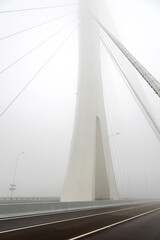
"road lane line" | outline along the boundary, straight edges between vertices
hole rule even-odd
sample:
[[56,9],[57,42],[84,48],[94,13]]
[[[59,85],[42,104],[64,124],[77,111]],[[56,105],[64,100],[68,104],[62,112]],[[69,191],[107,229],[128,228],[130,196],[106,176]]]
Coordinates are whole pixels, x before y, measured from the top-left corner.
[[[87,215],[78,217],[72,218],[61,220],[50,222],[39,224],[23,227],[12,229],[11,229],[0,231],[0,235],[1,234],[17,231],[33,228],[44,226],[60,223],[66,222],[68,221],[72,221],[81,219],[86,218],[98,216],[112,213],[124,211],[137,208],[139,207],[131,207],[129,208],[122,209],[116,210],[114,210],[106,212],[94,214]],[[143,206],[138,206],[141,207]]]
[[134,216],[123,220],[112,224],[106,226],[95,230],[89,232],[75,237],[68,239],[69,240],[74,240],[79,239],[83,237],[88,236],[95,233],[102,231],[115,226],[132,220],[143,216],[160,210],[160,208],[156,208],[156,209],[151,210],[147,212]]

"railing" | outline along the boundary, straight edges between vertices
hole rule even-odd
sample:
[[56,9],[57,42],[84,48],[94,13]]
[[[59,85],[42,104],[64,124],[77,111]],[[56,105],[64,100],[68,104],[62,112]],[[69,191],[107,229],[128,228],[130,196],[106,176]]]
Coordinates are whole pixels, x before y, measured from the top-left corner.
[[27,200],[34,201],[60,201],[60,197],[12,197],[12,200],[11,197],[0,197],[0,201],[29,201]]

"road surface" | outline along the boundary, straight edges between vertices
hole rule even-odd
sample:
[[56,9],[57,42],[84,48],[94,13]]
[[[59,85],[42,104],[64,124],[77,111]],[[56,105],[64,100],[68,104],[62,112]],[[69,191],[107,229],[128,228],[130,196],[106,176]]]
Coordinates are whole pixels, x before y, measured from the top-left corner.
[[10,218],[0,219],[0,239],[7,240],[47,240],[80,239],[101,240],[105,239],[114,240],[120,240],[124,239],[135,240],[141,239],[150,240],[160,240],[160,229],[159,225],[160,221],[160,202],[154,202],[150,203],[115,206],[111,206],[100,208],[95,208],[87,210],[81,210],[59,213],[40,214],[29,216],[25,216]]

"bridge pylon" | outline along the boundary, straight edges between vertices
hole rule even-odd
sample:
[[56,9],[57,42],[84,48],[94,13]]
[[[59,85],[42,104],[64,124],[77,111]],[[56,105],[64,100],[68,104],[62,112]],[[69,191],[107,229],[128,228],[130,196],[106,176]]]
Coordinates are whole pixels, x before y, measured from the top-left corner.
[[89,13],[88,8],[89,7],[98,13],[98,1],[90,1],[90,7],[87,0],[79,0],[79,68],[77,101],[73,134],[68,165],[67,171],[61,196],[61,201],[89,201],[101,199],[118,199],[118,192],[113,168],[108,135],[106,118],[102,86],[100,57],[100,40],[97,27],[95,28],[95,23],[92,17]]

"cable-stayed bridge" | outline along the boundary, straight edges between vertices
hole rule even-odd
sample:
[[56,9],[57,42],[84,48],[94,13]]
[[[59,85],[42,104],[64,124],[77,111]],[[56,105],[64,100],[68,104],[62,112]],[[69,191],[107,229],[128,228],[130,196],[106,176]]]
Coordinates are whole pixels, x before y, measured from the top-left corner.
[[[27,52],[24,46],[19,48],[16,55],[12,44],[10,47],[11,57],[9,61],[6,53],[6,59],[2,62],[2,66],[0,71],[2,80],[1,83],[1,98],[2,102],[1,109],[1,121],[3,122],[10,112],[14,111],[14,109],[19,103],[24,96],[28,102],[25,103],[24,107],[30,104],[27,96],[27,92],[33,89],[33,93],[31,97],[36,93],[36,89],[34,90],[35,83],[40,84],[41,80],[37,79],[42,75],[48,70],[54,72],[58,69],[51,68],[53,60],[55,64],[60,51],[63,56],[63,51],[68,45],[71,40],[77,33],[77,29],[81,27],[81,23],[78,23],[79,14],[77,10],[77,3],[72,4],[50,5],[42,7],[15,9],[1,11],[1,15],[2,19],[13,18],[17,17],[17,20],[22,19],[25,13],[25,27],[11,32],[3,33],[1,37],[2,49],[2,53],[7,40],[7,46],[13,42],[14,45],[20,37],[20,43],[25,38],[36,32],[34,36],[38,44],[32,44],[33,47],[27,46]],[[138,107],[142,112],[144,120],[148,122],[155,135],[155,139],[159,139],[159,120],[156,115],[156,109],[153,109],[152,100],[158,102],[159,90],[159,83],[131,54],[111,31],[111,23],[109,31],[105,25],[106,20],[103,11],[108,11],[100,7],[98,16],[93,6],[89,3],[88,8],[89,15],[93,22],[91,28],[95,29],[95,36],[99,39],[99,43],[101,50],[101,64],[102,72],[101,72],[103,88],[103,93],[105,108],[106,119],[113,163],[115,171],[119,172],[117,181],[121,182],[119,187],[120,195],[124,195],[125,191],[125,197],[129,197],[126,192],[132,187],[125,183],[130,181],[127,175],[129,168],[127,161],[132,156],[121,156],[129,153],[125,149],[126,142],[120,143],[123,135],[123,130],[120,130],[120,117],[125,114],[120,112],[118,104],[117,88],[121,86],[115,80],[116,78],[125,83],[128,89],[127,91],[131,93]],[[45,15],[45,20],[28,25],[28,16],[33,16],[38,13],[41,17]],[[37,112],[40,112],[40,105],[42,104],[39,99],[41,93],[42,95],[49,90],[44,88],[44,93],[39,92],[35,101],[37,105]],[[43,54],[48,51],[46,59],[39,56],[40,62],[37,61],[37,55],[39,51]],[[22,77],[26,64],[30,64],[30,72],[27,68],[27,74],[23,77],[23,82]],[[43,30],[45,37],[41,40],[36,38],[36,34],[42,34]],[[152,95],[148,97],[144,92],[143,88],[148,88]],[[144,184],[143,189],[146,189],[146,174],[142,172]],[[4,94],[8,91],[10,84],[14,84],[11,90],[11,94]],[[54,39],[53,52],[47,50],[47,46],[51,47]],[[58,30],[51,33],[50,29],[53,25]],[[15,84],[10,80],[12,75],[15,76]],[[120,75],[111,76],[115,70]],[[50,98],[45,102],[46,96],[44,100],[46,108]],[[147,190],[144,190],[143,195],[148,195]],[[115,133],[119,133],[114,137],[109,137]],[[70,64],[69,72],[73,70]],[[65,64],[63,66],[66,73],[66,69]],[[19,71],[19,65],[23,71]],[[62,85],[62,93],[65,92]],[[17,154],[23,150],[20,148]],[[77,100],[79,94],[77,89]],[[114,65],[116,69],[112,70]],[[22,75],[16,75],[20,72]],[[54,92],[54,83],[52,87]],[[59,63],[56,68],[60,67]],[[74,76],[77,76],[75,71]],[[53,122],[53,127],[56,125]],[[32,119],[37,117],[35,115]],[[47,116],[51,118],[52,115]],[[119,148],[117,144],[121,145]],[[134,163],[134,156],[132,161]],[[126,101],[128,100],[126,95]]]
[[[91,11],[95,11],[95,15],[89,15],[88,4],[86,1],[80,1],[80,27],[79,41],[80,48],[79,77],[78,96],[76,109],[75,124],[73,135],[73,142],[72,142],[67,176],[65,180],[63,193],[62,194],[62,200],[83,200],[104,199],[108,198],[114,199],[118,199],[118,192],[112,164],[112,158],[110,152],[110,147],[108,133],[106,137],[108,130],[106,124],[107,115],[105,116],[104,100],[101,80],[100,55],[100,39],[100,30],[102,29],[105,35],[105,33],[116,46],[125,56],[134,67],[140,73],[143,78],[155,92],[159,96],[160,84],[131,54],[105,27],[99,20],[99,6],[97,2],[90,4]],[[142,110],[147,117],[147,119],[154,130],[159,141],[160,137],[160,130],[151,116],[150,112],[146,109],[144,101],[143,102],[128,78],[127,79]],[[115,55],[110,55],[114,58],[114,62],[123,75],[123,70],[116,60]],[[94,28],[94,19],[98,26],[97,34],[96,35]],[[107,48],[104,40],[102,39],[104,45]]]
[[[29,25],[22,29],[2,35],[0,39],[3,47],[5,41],[13,40],[13,45],[8,48],[13,49],[14,40],[23,35],[43,30],[44,36],[38,43],[28,47],[26,52],[21,46],[16,57],[9,54],[10,60],[5,60],[0,71],[3,84],[3,91],[7,89],[9,81],[13,73],[13,79],[17,78],[16,83],[18,87],[10,91],[11,95],[6,97],[3,92],[2,96],[5,100],[0,112],[1,128],[5,126],[5,121],[15,117],[13,126],[16,126],[15,108],[19,103],[23,109],[23,97],[27,98],[30,89],[36,90],[35,81],[38,85],[40,75],[45,82],[41,85],[43,89],[39,91],[40,98],[45,98],[45,104],[41,106],[42,100],[31,98],[32,103],[36,102],[34,109],[38,109],[40,118],[33,120],[28,116],[29,121],[35,124],[35,129],[28,127],[28,131],[35,130],[39,122],[55,126],[51,121],[44,117],[45,114],[53,120],[56,115],[52,116],[55,106],[59,107],[58,103],[53,102],[51,84],[49,88],[44,85],[50,83],[44,73],[47,68],[51,77],[54,71],[67,73],[72,70],[73,62],[68,58],[68,62],[63,61],[63,51],[69,53],[67,44],[78,35],[79,52],[78,71],[78,84],[76,96],[76,102],[73,133],[71,143],[69,147],[70,151],[68,165],[61,196],[61,202],[68,202],[67,208],[71,209],[71,202],[77,201],[76,205],[72,205],[77,207],[78,201],[84,201],[84,207],[88,207],[89,201],[102,200],[118,200],[126,198],[134,199],[139,198],[153,199],[159,196],[157,188],[158,184],[158,169],[157,156],[160,137],[160,127],[156,109],[152,109],[152,98],[158,107],[160,92],[160,83],[131,53],[118,37],[114,30],[106,24],[104,11],[107,15],[107,9],[104,8],[104,1],[90,1],[82,0],[72,4],[68,3],[62,4],[7,10],[0,11],[1,16],[6,15],[19,14],[19,20],[25,14],[32,13],[32,17],[36,12],[41,13],[46,10],[46,18],[42,21]],[[121,108],[123,101],[135,104],[141,116],[141,120],[145,125],[144,129],[137,129],[144,137],[144,148],[150,144],[152,151],[147,150],[142,157],[141,152],[137,147],[134,157],[130,149],[133,142],[137,141],[142,147],[137,135],[132,135],[130,139],[124,133],[128,128],[123,126],[122,119],[124,115],[133,115],[132,110],[126,112]],[[135,205],[121,210],[116,207],[111,211],[116,212],[129,210],[129,218],[120,217],[118,222],[111,222],[106,226],[102,225],[96,232],[103,230],[126,221],[159,211],[159,205],[148,203],[142,204],[134,202]],[[20,170],[16,168],[19,164],[21,153],[26,153],[21,151],[17,156],[14,174],[11,180],[11,194],[17,191],[18,180],[17,175]],[[88,217],[104,215],[101,211],[83,216],[77,215],[68,220],[61,219],[57,222],[66,222]],[[30,226],[21,227],[18,222],[18,227],[9,230],[5,228],[1,230],[1,234],[23,230],[30,229]],[[46,127],[41,135],[46,143],[45,147],[52,144],[47,138]],[[38,61],[36,54],[41,48],[45,57]],[[51,224],[41,223],[39,219],[33,228]],[[136,216],[132,210],[140,204],[140,210]],[[29,147],[33,148],[39,140],[36,137]],[[38,171],[42,167],[40,162],[32,171]],[[146,138],[151,135],[156,144],[152,147],[152,141]],[[55,59],[61,51],[61,53],[58,66]],[[18,66],[20,78],[13,72]],[[87,236],[79,233],[79,237],[70,239],[76,239]],[[57,234],[57,239],[68,239],[68,235],[59,238]],[[25,62],[27,58],[31,68],[30,70]],[[92,227],[87,235],[94,233]],[[34,183],[33,179],[27,178],[27,181]],[[24,81],[20,81],[22,76],[27,77]],[[55,8],[58,14],[51,14]],[[54,27],[54,33],[47,26]],[[150,171],[147,165],[150,158]],[[120,96],[125,99],[119,103]],[[51,115],[46,111],[49,106]],[[146,127],[149,134],[145,136]],[[62,94],[66,93],[62,86]],[[12,130],[12,138],[14,139],[14,131]],[[58,121],[66,122],[64,118]],[[40,107],[36,108],[39,100]],[[130,124],[129,128],[136,128]],[[28,113],[27,106],[25,101],[25,107]],[[132,123],[134,122],[134,116],[132,116]],[[22,141],[21,148],[25,146]],[[128,95],[133,100],[127,99]],[[46,50],[49,44],[49,52]],[[125,91],[121,90],[125,85]],[[65,112],[65,106],[63,101],[63,107]],[[43,178],[48,177],[44,173]],[[53,68],[54,63],[57,69]],[[156,157],[151,153],[155,152]],[[49,19],[48,15],[53,15]],[[64,24],[59,24],[60,20]],[[20,124],[20,128],[25,126]],[[83,233],[87,232],[84,228]],[[52,41],[56,38],[54,44]],[[65,65],[61,64],[62,60]],[[62,152],[63,147],[60,146]],[[43,156],[45,158],[46,151]],[[52,51],[50,49],[53,45]]]

